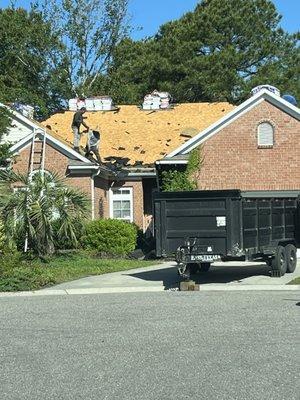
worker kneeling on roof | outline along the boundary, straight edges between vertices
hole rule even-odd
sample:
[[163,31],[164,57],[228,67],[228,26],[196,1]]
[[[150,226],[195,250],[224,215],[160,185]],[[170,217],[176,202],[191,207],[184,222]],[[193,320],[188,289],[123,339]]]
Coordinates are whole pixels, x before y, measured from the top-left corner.
[[99,152],[100,136],[100,132],[98,131],[93,130],[89,130],[88,133],[86,149],[86,157],[90,157],[91,156],[91,152],[93,152],[96,157],[98,162],[101,163],[101,158]]
[[86,107],[83,107],[75,113],[73,119],[71,128],[72,128],[73,133],[74,137],[73,146],[75,151],[79,152],[80,136],[81,138],[80,128],[82,124],[88,131],[89,128],[85,122],[83,120],[87,118],[82,116],[86,111]]

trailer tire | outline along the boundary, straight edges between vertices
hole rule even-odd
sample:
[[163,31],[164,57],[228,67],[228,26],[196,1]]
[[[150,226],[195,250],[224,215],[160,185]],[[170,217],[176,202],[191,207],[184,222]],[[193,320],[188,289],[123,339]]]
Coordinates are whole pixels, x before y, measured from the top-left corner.
[[200,266],[200,272],[208,272],[210,268],[211,264],[209,263],[201,263]]
[[196,274],[199,270],[199,264],[197,263],[188,263],[187,265],[187,269],[189,269],[191,275],[192,275]]
[[295,246],[291,244],[287,244],[289,245],[285,246],[286,259],[287,265],[287,271],[288,273],[292,273],[295,271],[297,263],[297,250]]
[[272,276],[277,277],[283,276],[286,273],[287,269],[287,263],[286,252],[284,247],[279,245],[276,250],[275,256],[272,260],[272,267],[271,265],[272,271]]

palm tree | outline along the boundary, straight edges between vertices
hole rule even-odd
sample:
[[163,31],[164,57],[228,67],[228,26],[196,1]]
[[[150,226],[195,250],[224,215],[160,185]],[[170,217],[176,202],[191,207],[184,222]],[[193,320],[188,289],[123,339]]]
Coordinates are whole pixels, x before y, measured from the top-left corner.
[[57,234],[59,239],[71,239],[76,247],[78,241],[75,228],[78,221],[82,221],[86,218],[88,210],[88,200],[86,196],[76,190],[65,185],[64,180],[60,178],[57,174],[51,174],[47,172],[36,171],[33,175],[25,175],[11,171],[0,172],[0,178],[4,184],[9,185],[13,190],[1,190],[0,199],[0,217],[4,223],[6,237],[12,241],[21,234],[24,239],[24,243],[28,243],[34,252],[40,256],[51,255],[54,251],[54,225],[60,225]]

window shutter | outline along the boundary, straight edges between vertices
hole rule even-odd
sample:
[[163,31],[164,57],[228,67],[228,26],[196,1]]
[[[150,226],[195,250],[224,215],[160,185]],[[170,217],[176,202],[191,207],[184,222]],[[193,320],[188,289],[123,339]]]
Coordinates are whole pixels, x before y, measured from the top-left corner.
[[258,127],[258,146],[273,146],[274,144],[274,131],[273,127],[270,123],[266,122],[262,122]]

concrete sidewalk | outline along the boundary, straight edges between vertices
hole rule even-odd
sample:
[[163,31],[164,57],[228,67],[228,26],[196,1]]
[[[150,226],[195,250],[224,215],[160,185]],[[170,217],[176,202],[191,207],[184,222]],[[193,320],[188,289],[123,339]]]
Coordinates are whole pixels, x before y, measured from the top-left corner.
[[[179,279],[175,262],[167,262],[159,265],[96,276],[92,276],[54,286],[52,288],[40,290],[39,292],[48,291],[57,291],[64,290],[70,293],[80,293],[85,292],[89,293],[102,292],[149,291],[157,291],[170,290],[178,288]],[[198,274],[192,278],[201,285],[199,290],[280,290],[284,288],[287,290],[293,290],[298,287],[284,286],[296,277],[300,275],[300,259],[294,274],[286,274],[282,277],[278,278],[273,278],[269,276],[269,270],[266,264],[243,262],[214,263],[208,273],[202,274]]]
[[[4,292],[0,293],[0,298],[5,297],[57,296],[120,293],[145,292],[150,292],[177,291],[179,286],[176,263],[172,262],[165,262],[165,263],[148,267],[113,273],[96,276],[92,276],[73,281],[68,282],[51,287],[35,291],[19,292]],[[196,281],[200,286],[200,291],[294,291],[300,291],[300,285],[287,285],[287,283],[300,275],[300,260],[298,260],[297,268],[293,274],[288,274],[279,278],[270,278],[268,270],[267,264],[243,262],[214,263],[208,273],[195,275],[192,279]]]

